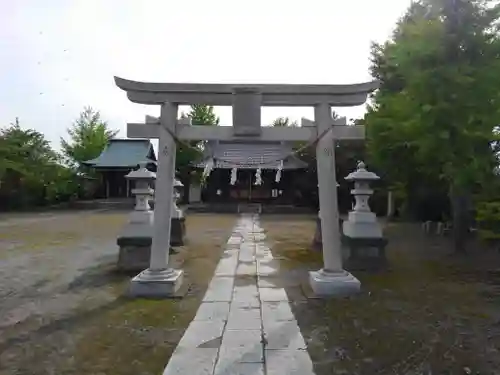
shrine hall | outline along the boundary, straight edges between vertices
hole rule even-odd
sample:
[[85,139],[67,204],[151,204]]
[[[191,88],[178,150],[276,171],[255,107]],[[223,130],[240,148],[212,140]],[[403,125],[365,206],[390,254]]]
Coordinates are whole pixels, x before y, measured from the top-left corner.
[[294,155],[291,142],[256,140],[250,142],[237,140],[227,141],[208,141],[205,146],[202,160],[194,166],[198,168],[203,168],[206,178],[202,194],[204,202],[249,203],[284,204],[293,204],[301,200],[301,194],[297,181],[307,167],[306,163]]

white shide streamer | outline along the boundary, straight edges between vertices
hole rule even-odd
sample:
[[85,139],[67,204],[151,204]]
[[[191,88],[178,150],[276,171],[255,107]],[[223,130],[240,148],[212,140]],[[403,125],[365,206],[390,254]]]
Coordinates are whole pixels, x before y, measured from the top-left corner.
[[255,177],[255,181],[254,185],[260,186],[261,184],[262,186],[262,179],[261,172],[262,172],[261,168],[259,168],[256,170]]
[[235,184],[237,180],[237,169],[235,166],[233,169],[232,167],[231,174],[231,178],[230,183],[231,185],[235,185]]
[[278,183],[280,182],[282,174],[283,164],[284,164],[283,160],[281,160],[276,173],[275,182]]
[[204,179],[208,177],[212,171],[214,166],[214,162],[213,159],[209,159],[206,164],[204,168],[204,170],[202,176]]

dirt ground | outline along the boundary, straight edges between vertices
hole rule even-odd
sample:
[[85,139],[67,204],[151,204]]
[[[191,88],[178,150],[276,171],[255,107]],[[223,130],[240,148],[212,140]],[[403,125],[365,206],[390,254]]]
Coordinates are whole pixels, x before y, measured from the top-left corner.
[[311,299],[307,285],[307,271],[321,268],[321,254],[309,250],[315,227],[314,217],[291,217],[267,216],[260,219],[274,256],[281,260],[280,270],[282,281],[293,304],[293,309],[313,360],[317,375],[346,374],[352,375],[475,374],[500,374],[500,255],[496,252],[473,248],[471,255],[463,257],[451,255],[446,238],[425,236],[417,224],[389,224],[385,231],[390,242],[387,251],[391,269],[380,273],[353,272],[362,282],[362,293],[355,297],[333,300]]
[[[131,276],[115,272],[117,256],[116,238],[126,219],[126,212],[60,212],[42,214],[0,215],[0,375],[92,374],[97,375],[161,374],[184,331],[194,316],[236,220],[234,215],[191,214],[187,216],[188,242],[173,258],[174,264],[185,269],[189,289],[184,299],[156,301],[127,299],[124,294]],[[270,216],[261,216],[261,224],[266,231],[267,240],[280,267],[279,281],[286,289],[318,375],[345,374],[415,375],[420,374],[500,374],[500,253],[477,249],[465,258],[450,254],[445,238],[424,236],[417,224],[391,224],[387,225],[389,269],[380,273],[354,272],[362,282],[363,292],[357,296],[344,299],[322,300],[312,298],[307,283],[308,271],[319,269],[322,263],[321,253],[310,250],[315,224],[315,216]]]
[[187,326],[193,318],[236,219],[234,215],[216,215],[190,214],[187,218],[187,244],[173,258],[174,264],[184,269],[189,287],[187,294],[183,299],[158,301],[129,299],[123,296],[131,276],[115,272],[117,256],[116,238],[127,217],[125,212],[65,212],[37,214],[1,215],[0,222],[0,375],[92,374],[96,375],[161,374],[172,352]]

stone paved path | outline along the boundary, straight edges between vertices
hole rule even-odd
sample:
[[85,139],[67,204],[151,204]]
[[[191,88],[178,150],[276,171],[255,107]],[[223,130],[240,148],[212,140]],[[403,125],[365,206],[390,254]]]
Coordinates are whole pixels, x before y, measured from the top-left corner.
[[291,310],[285,289],[276,287],[277,265],[264,241],[265,237],[257,215],[243,215],[236,225],[197,313],[178,345],[165,370],[163,375],[178,375],[182,374],[209,375],[314,375],[312,363],[296,320]]

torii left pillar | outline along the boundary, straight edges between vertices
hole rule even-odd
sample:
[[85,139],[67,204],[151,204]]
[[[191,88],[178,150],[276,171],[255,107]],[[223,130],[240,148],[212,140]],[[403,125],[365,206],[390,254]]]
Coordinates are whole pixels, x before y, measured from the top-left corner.
[[153,297],[171,296],[175,294],[182,284],[184,274],[183,270],[179,270],[169,267],[169,252],[170,242],[172,201],[175,170],[176,143],[171,134],[175,134],[175,127],[177,122],[178,104],[163,103],[161,107],[157,169],[159,173],[157,175],[155,197],[155,222],[152,242],[149,268],[143,271],[131,280],[130,294],[134,296]]

